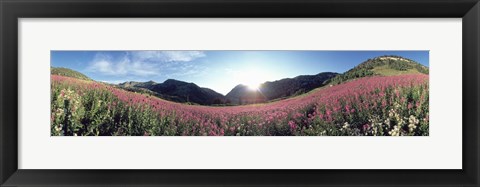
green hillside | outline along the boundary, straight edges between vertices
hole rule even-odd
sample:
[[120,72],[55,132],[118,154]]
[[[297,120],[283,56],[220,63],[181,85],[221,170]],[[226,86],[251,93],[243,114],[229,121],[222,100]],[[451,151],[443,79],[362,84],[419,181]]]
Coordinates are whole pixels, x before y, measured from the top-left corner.
[[81,73],[67,68],[57,67],[51,67],[51,74],[53,75],[57,75],[71,77],[84,80],[91,80],[90,78],[85,75]]
[[329,84],[336,84],[344,82],[350,80],[363,77],[370,76],[378,75],[387,76],[399,75],[412,74],[428,74],[429,72],[428,68],[412,60],[403,57],[397,56],[382,56],[370,59],[364,62],[344,73],[337,76],[330,81]]

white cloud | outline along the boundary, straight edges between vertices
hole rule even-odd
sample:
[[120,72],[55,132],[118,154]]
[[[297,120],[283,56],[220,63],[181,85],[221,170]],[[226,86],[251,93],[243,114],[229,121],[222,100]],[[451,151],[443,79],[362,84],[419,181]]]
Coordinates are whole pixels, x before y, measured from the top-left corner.
[[101,82],[111,84],[118,84],[126,82],[125,80],[99,80],[99,82]]
[[162,62],[187,62],[192,61],[198,58],[204,57],[206,56],[204,52],[200,51],[133,51],[128,54],[131,54],[133,60],[138,61]]
[[118,59],[115,59],[111,56],[107,54],[103,53],[98,53],[90,64],[87,68],[87,71],[100,73],[106,75],[114,75],[123,76],[127,75],[146,76],[155,75],[157,68],[153,65],[148,63],[142,62],[134,62],[130,60],[126,55]]
[[[100,73],[104,75],[115,76],[125,76],[129,75],[147,77],[145,76],[150,76],[164,74],[170,70],[175,69],[175,62],[189,62],[202,57],[206,56],[204,52],[198,51],[131,51],[122,56],[115,58],[106,53],[98,53],[94,58],[87,68],[87,71],[92,72]],[[182,64],[176,64],[176,66],[185,66]]]

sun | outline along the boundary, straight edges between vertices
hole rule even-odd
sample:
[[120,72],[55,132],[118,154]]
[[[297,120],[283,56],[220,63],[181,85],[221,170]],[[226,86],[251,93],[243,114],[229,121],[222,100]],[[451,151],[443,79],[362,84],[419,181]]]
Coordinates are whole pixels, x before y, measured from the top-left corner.
[[247,86],[249,90],[254,91],[259,90],[261,83],[249,83],[245,85]]
[[235,76],[236,81],[240,84],[246,85],[249,90],[254,91],[259,90],[260,87],[262,83],[266,81],[267,79],[268,74],[257,69],[255,69],[251,68],[253,69],[249,69],[242,71],[238,72]]

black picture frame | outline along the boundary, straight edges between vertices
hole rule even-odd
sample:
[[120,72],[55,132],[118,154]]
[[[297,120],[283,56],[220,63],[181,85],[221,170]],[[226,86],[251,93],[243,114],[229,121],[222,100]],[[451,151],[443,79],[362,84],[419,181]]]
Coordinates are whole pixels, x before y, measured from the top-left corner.
[[[480,5],[477,0],[255,0],[146,0],[138,1],[132,0],[102,1],[86,0],[0,0],[1,19],[0,74],[0,185],[5,186],[148,186],[318,186],[479,186],[479,111],[479,85]],[[18,61],[18,18],[58,18],[56,17],[76,18],[187,17],[213,18],[217,17],[236,18],[281,18],[319,17],[358,18],[462,18],[462,38],[463,46],[462,63],[463,127],[462,131],[463,169],[459,170],[253,170],[45,170],[30,170],[18,169]]]

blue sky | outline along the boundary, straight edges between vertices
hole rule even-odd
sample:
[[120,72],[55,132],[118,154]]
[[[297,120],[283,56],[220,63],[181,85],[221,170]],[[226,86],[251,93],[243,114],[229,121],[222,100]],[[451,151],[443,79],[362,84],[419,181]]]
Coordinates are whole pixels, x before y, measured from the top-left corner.
[[385,55],[397,55],[414,60],[429,67],[429,51],[423,51],[51,51],[51,66],[69,68],[80,72],[95,80],[113,83],[119,83],[127,81],[149,81],[162,82],[168,79],[175,79],[188,82],[192,82],[202,87],[208,87],[220,93],[225,94],[238,84],[254,85],[267,81],[272,81],[284,78],[290,78],[300,75],[313,75],[322,72],[335,72],[342,73],[348,70],[370,58]]

